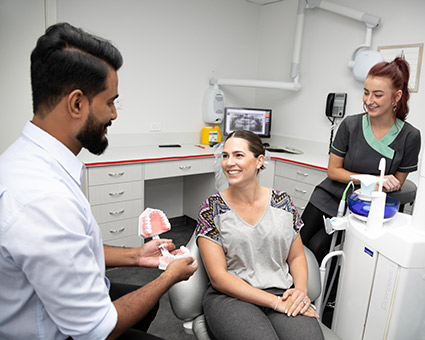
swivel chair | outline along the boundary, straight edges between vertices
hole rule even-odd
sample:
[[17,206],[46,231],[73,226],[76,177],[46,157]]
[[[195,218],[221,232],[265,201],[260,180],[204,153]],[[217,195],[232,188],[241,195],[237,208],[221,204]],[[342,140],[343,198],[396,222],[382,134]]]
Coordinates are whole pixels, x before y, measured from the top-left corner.
[[388,193],[388,196],[390,196],[396,199],[400,202],[400,207],[398,211],[403,212],[406,204],[413,203],[415,199],[416,195],[417,187],[414,182],[408,179],[407,178],[400,190]]
[[[173,311],[177,318],[184,321],[183,326],[188,333],[193,333],[197,340],[211,340],[207,330],[205,319],[202,308],[202,298],[208,286],[209,280],[205,270],[203,264],[196,242],[196,235],[193,234],[187,245],[191,252],[198,262],[198,269],[189,280],[180,282],[174,285],[168,292],[171,306]],[[313,254],[308,248],[304,247],[308,265],[308,295],[311,301],[315,301],[320,296],[321,290],[321,283],[320,279],[319,266]],[[337,335],[319,321],[325,340],[342,340]]]

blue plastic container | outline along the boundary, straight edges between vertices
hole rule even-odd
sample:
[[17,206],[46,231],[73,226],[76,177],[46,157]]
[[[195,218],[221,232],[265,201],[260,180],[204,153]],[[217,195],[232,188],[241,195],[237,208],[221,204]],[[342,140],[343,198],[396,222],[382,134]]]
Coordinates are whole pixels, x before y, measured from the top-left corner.
[[[348,196],[348,204],[349,210],[353,213],[364,217],[368,217],[369,211],[370,211],[371,201],[364,200],[359,198],[358,194],[354,192]],[[399,201],[387,195],[384,213],[384,219],[390,219],[398,212],[400,204]]]

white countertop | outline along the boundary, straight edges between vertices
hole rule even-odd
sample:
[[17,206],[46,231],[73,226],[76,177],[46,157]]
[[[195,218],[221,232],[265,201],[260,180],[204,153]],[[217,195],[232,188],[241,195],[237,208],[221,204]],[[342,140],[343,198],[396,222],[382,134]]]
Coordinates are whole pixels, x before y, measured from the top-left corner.
[[[119,146],[110,145],[102,155],[98,156],[94,155],[83,149],[77,157],[88,166],[95,166],[117,164],[133,162],[147,162],[172,160],[177,159],[211,157],[213,156],[214,149],[208,146],[194,143],[180,143],[181,147],[173,148],[161,148],[157,145],[117,145]],[[285,161],[326,170],[328,162],[328,148],[326,144],[280,136],[273,136],[268,143],[274,146],[281,146],[295,148],[302,151],[304,154],[276,153],[277,152],[269,153],[272,159]],[[204,148],[195,146],[200,145]]]

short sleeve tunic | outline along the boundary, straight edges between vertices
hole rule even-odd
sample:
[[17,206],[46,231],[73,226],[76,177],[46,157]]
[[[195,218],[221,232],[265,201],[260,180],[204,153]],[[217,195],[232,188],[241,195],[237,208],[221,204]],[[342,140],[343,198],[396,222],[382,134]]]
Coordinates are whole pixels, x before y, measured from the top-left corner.
[[[344,158],[343,166],[346,170],[357,173],[379,175],[378,166],[381,158],[384,157],[386,161],[386,175],[398,172],[412,172],[417,170],[418,166],[418,159],[421,143],[420,131],[408,123],[397,119],[395,123],[387,134],[381,140],[377,140],[373,134],[368,114],[363,113],[346,117],[341,123],[334,141],[331,147],[331,152],[336,155]],[[327,177],[323,182],[318,185],[310,198],[310,202],[319,209],[331,216],[335,215],[346,184],[334,181]]]
[[303,224],[296,209],[287,193],[276,190],[271,190],[269,203],[263,215],[255,225],[250,225],[240,218],[231,208],[220,193],[213,194],[202,204],[199,215],[196,232],[198,237],[204,237],[222,246],[225,254],[228,272],[245,281],[254,287],[261,289],[273,288],[288,289],[293,285],[293,279],[289,272],[289,267],[286,261],[292,243],[298,235]]

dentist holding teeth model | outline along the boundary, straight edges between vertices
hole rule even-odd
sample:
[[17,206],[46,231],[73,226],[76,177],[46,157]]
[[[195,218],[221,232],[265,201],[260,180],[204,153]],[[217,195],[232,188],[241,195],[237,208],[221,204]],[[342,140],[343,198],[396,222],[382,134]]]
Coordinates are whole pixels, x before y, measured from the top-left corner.
[[[408,83],[409,79],[409,65],[404,59],[396,57],[392,62],[382,62],[375,65],[369,72],[364,85],[363,104],[365,112],[347,117],[341,124],[331,148],[326,179],[316,187],[302,216],[305,225],[301,232],[301,236],[304,244],[311,249],[320,263],[329,250],[332,236],[326,234],[322,216],[329,217],[336,216],[339,203],[344,190],[352,175],[359,174],[379,175],[378,164],[383,156],[386,161],[385,180],[382,191],[391,192],[399,190],[403,185],[409,173],[418,170],[418,158],[421,142],[420,131],[405,121],[409,111],[408,103],[409,97]],[[359,185],[358,180],[353,180],[355,184]]]

